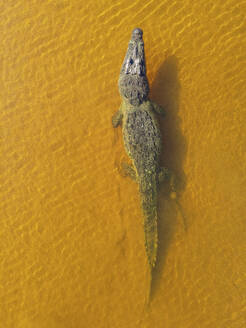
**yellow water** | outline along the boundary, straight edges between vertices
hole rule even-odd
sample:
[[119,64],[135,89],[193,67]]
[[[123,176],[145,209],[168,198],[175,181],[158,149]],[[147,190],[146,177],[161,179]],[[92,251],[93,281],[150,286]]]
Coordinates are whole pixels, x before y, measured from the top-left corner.
[[[0,326],[5,328],[54,327],[78,328],[82,327],[177,328],[239,328],[246,327],[246,210],[245,206],[246,188],[245,182],[246,155],[245,122],[246,94],[245,90],[246,70],[245,22],[246,6],[244,0],[154,1],[96,1],[56,0],[31,1],[9,0],[0,2],[0,76],[1,196],[0,207]],[[160,193],[159,248],[158,262],[153,278],[152,302],[147,310],[144,305],[149,279],[148,267],[145,252],[140,204],[136,184],[119,173],[120,163],[127,159],[123,146],[120,129],[112,130],[111,117],[120,105],[117,81],[132,29],[137,26],[143,28],[148,72],[152,99],[166,107],[167,115],[162,124],[164,144],[163,162],[179,177],[178,203],[170,199],[164,185]]]

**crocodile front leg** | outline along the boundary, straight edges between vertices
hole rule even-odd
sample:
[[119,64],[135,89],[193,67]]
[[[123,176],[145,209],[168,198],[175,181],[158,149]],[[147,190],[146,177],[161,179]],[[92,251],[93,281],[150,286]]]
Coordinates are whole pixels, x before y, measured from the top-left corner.
[[113,115],[112,120],[112,124],[114,128],[118,127],[121,124],[123,116],[122,108],[120,107],[118,111]]
[[152,107],[155,112],[156,113],[162,116],[165,116],[166,114],[162,106],[161,106],[157,104],[151,100],[150,101],[150,102],[152,106]]

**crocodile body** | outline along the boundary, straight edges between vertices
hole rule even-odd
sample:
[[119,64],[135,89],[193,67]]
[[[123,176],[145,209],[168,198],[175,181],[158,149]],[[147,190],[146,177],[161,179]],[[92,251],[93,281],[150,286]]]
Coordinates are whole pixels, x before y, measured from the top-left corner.
[[158,236],[157,227],[157,209],[158,187],[160,181],[167,173],[167,169],[160,167],[161,141],[161,135],[157,119],[155,114],[163,114],[163,109],[148,98],[149,88],[146,72],[146,68],[144,50],[144,45],[142,37],[143,31],[138,28],[133,30],[131,39],[129,43],[127,52],[121,69],[119,81],[119,91],[122,98],[122,102],[120,108],[113,117],[112,122],[115,128],[122,122],[124,144],[126,151],[132,162],[132,166],[127,168],[128,173],[138,182],[141,201],[143,212],[143,222],[145,238],[145,246],[149,264],[151,269],[155,266],[157,253]]

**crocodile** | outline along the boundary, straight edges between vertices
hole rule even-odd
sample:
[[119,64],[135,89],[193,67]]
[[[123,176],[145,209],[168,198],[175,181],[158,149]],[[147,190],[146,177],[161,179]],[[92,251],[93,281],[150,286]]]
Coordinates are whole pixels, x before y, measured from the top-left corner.
[[131,38],[129,42],[127,52],[122,65],[118,84],[119,88],[119,92],[122,100],[119,110],[112,116],[112,125],[115,128],[122,124],[123,139],[126,152],[131,159],[132,165],[124,164],[122,168],[138,183],[143,213],[143,221],[145,240],[145,246],[149,265],[151,271],[156,263],[158,239],[157,223],[158,217],[157,211],[158,201],[158,189],[160,182],[166,178],[170,178],[170,173],[168,169],[160,165],[160,159],[162,144],[161,133],[156,114],[165,115],[163,108],[148,98],[149,90],[149,85],[146,73],[146,66],[144,49],[143,32],[140,28],[135,28],[132,32]]

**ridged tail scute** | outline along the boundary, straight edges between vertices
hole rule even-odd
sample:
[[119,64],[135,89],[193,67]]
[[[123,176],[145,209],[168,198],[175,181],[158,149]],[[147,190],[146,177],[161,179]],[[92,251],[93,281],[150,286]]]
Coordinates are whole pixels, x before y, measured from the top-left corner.
[[143,212],[144,220],[145,246],[149,264],[151,269],[155,266],[157,254],[158,241],[157,220],[158,216],[157,215],[157,203],[156,180],[154,175],[150,176],[146,176],[140,180],[140,192]]

